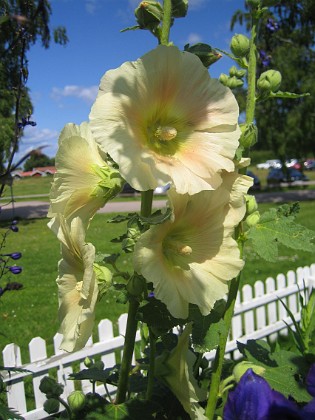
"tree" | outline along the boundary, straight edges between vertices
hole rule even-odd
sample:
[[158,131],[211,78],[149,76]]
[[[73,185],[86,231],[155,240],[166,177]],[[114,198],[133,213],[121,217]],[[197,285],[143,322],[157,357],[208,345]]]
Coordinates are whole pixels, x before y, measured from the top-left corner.
[[[302,158],[314,153],[315,123],[315,54],[314,50],[315,38],[315,0],[299,0],[295,1],[287,0],[262,0],[262,5],[272,6],[269,13],[265,15],[264,20],[258,29],[258,49],[260,57],[258,65],[258,75],[269,69],[280,70],[282,77],[281,90],[302,93],[310,92],[310,96],[297,99],[271,99],[257,104],[256,114],[259,136],[259,141],[255,146],[255,150],[272,150],[275,156],[281,159],[296,157]],[[249,14],[242,11],[237,11],[232,18],[231,27],[233,27],[236,21],[249,25]]]
[[51,158],[46,155],[39,152],[40,153],[32,153],[30,157],[25,161],[24,167],[24,171],[30,171],[34,168],[37,167],[54,166],[55,164],[55,159]]
[[[26,85],[28,73],[27,53],[33,44],[40,39],[44,48],[48,48],[53,37],[55,42],[63,45],[67,43],[67,37],[65,28],[59,27],[52,31],[49,26],[49,21],[51,13],[51,6],[49,0],[1,0],[0,17],[0,138],[0,174],[10,171],[10,163],[12,156],[18,149],[18,141],[23,132],[24,126],[30,123],[29,117],[33,111],[31,100]],[[4,164],[9,160],[9,165]]]

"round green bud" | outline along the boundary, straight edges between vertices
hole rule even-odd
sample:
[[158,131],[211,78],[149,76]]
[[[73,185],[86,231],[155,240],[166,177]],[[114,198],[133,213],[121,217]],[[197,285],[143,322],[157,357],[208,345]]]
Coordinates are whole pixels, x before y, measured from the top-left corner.
[[233,36],[230,44],[230,48],[235,57],[240,58],[245,57],[248,55],[250,48],[250,42],[249,38],[242,34],[237,34]]
[[146,287],[145,282],[145,280],[141,277],[137,275],[133,275],[128,282],[126,288],[128,292],[129,293],[134,296],[140,296],[144,291]]
[[83,392],[78,390],[77,391],[73,391],[68,397],[67,399],[70,409],[75,412],[78,411],[82,410],[84,408],[86,400],[86,398]]
[[259,86],[258,83],[262,83],[262,81],[266,81],[269,82],[270,86],[270,90],[275,93],[279,90],[281,84],[282,78],[281,74],[279,71],[275,70],[266,70],[268,71],[262,73],[259,78],[257,82],[257,86]]
[[129,253],[133,252],[136,241],[134,239],[126,237],[122,242],[122,245],[121,245],[124,252]]
[[252,369],[257,375],[263,376],[265,372],[265,368],[261,367],[263,366],[256,365],[250,362],[246,361],[245,361],[236,365],[233,370],[233,375],[235,379],[236,382],[239,382],[241,378],[246,372],[248,369]]
[[257,87],[261,93],[270,93],[271,89],[271,87],[270,82],[266,79],[258,79],[257,82]]
[[100,370],[104,370],[105,365],[103,361],[99,360],[101,361],[96,361],[93,366],[93,368]]
[[243,80],[238,78],[234,76],[227,79],[226,86],[230,88],[230,89],[234,89],[243,86],[244,82]]
[[222,73],[221,73],[219,77],[219,81],[225,86],[226,86],[229,78],[226,74]]
[[188,9],[188,0],[172,0],[172,16],[176,18],[178,18],[185,17],[187,13]]
[[88,368],[92,367],[93,365],[94,364],[92,359],[88,357],[87,356],[84,360],[84,365]]
[[246,220],[245,220],[247,225],[250,227],[252,227],[256,225],[260,220],[260,215],[259,211],[254,211],[254,212],[247,216]]
[[42,379],[39,386],[40,391],[50,397],[59,397],[63,392],[63,387],[64,386],[58,383],[54,379],[47,376],[43,378]]
[[50,398],[46,400],[43,406],[44,410],[49,414],[57,413],[59,410],[60,405],[59,401],[54,398]]
[[147,29],[151,30],[156,28],[159,25],[163,18],[163,10],[162,6],[159,2],[155,1],[142,1],[136,9],[135,12],[136,19],[141,29]]
[[258,205],[255,197],[251,195],[247,195],[246,193],[245,197],[246,203],[246,214],[249,215],[253,213],[258,210]]
[[232,66],[229,71],[229,74],[231,77],[236,76],[237,71],[237,67],[236,66]]

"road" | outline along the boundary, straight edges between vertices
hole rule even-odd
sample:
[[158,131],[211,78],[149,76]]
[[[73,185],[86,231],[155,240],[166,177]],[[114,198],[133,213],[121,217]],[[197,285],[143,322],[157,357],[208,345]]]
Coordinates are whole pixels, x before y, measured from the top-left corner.
[[[49,205],[48,201],[25,201],[14,203],[14,210],[11,204],[6,206],[4,202],[0,202],[1,208],[0,217],[0,221],[11,220],[15,218],[27,219],[42,218],[46,217]],[[258,203],[265,203],[269,202],[276,203],[292,202],[297,201],[315,200],[315,190],[291,190],[293,191],[279,192],[268,192],[255,194]],[[98,211],[101,213],[113,213],[134,212],[140,210],[140,201],[123,201],[121,202],[109,202],[103,208]],[[166,200],[153,200],[153,208],[157,209],[164,207]]]

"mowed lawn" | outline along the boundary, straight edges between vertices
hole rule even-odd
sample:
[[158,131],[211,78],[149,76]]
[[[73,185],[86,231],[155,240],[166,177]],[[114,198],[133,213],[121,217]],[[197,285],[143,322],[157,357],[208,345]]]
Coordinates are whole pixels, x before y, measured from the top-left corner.
[[[18,291],[6,292],[0,300],[0,350],[8,343],[14,342],[20,346],[22,350],[23,362],[27,362],[27,350],[29,341],[35,336],[39,336],[45,339],[48,345],[48,355],[53,353],[52,339],[58,328],[57,310],[58,308],[56,279],[57,275],[57,263],[60,258],[59,243],[47,226],[48,218],[19,221],[19,233],[10,232],[4,253],[22,251],[23,258],[15,262],[23,266],[23,272],[19,275],[10,277],[12,281],[17,281],[23,283],[23,289]],[[248,245],[245,254],[247,263],[243,275],[243,283],[254,283],[257,279],[264,280],[269,276],[275,276],[281,272],[285,273],[291,269],[315,263],[315,256],[304,252],[293,249],[281,248],[278,263],[272,264],[261,261]],[[113,253],[120,252],[120,245],[116,243],[110,243],[111,239],[119,236],[125,232],[125,224],[111,224],[106,221],[114,215],[110,214],[97,214],[92,221],[88,234],[87,240],[95,245],[97,252],[104,253]],[[116,321],[119,315],[127,311],[127,306],[116,302],[117,296],[113,294],[108,294],[98,303],[96,311],[96,326],[99,320],[106,318]],[[314,216],[315,202],[302,202],[298,222],[311,229],[315,229],[315,223]],[[121,270],[132,270],[132,254],[122,254],[119,263]],[[262,212],[270,206],[266,204],[259,206]]]

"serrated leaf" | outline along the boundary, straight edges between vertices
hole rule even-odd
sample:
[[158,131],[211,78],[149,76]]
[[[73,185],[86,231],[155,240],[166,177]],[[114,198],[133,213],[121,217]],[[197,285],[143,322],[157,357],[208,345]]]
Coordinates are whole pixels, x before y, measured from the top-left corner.
[[0,403],[0,419],[2,420],[21,419],[23,420],[24,418],[17,413],[16,411],[5,406]]
[[294,222],[294,207],[291,212],[288,207],[283,207],[280,211],[273,208],[263,214],[259,222],[248,231],[247,236],[252,242],[255,251],[264,259],[271,262],[277,261],[278,251],[278,246],[280,243],[288,248],[297,249],[310,252],[315,252],[315,244],[311,242],[315,237],[315,232],[308,229]]
[[74,380],[86,380],[97,381],[101,382],[106,383],[108,378],[112,372],[112,368],[103,370],[95,369],[96,368],[92,368],[88,369],[84,369],[81,371],[77,373],[73,373],[69,375],[69,379]]
[[305,377],[309,369],[309,366],[304,357],[299,354],[290,351],[282,350],[272,353],[269,344],[262,340],[248,340],[247,344],[238,343],[239,349],[246,358],[249,361],[259,366],[262,366],[265,370],[262,376],[265,378],[273,389],[281,393],[287,397],[292,397],[298,402],[309,402],[312,398],[303,386],[302,387],[298,380],[300,376]]
[[[215,305],[209,315],[205,316],[202,315],[198,307],[194,305],[190,305],[189,320],[193,321],[192,332],[192,340],[194,347],[196,351],[204,352],[209,351],[216,347],[218,343],[218,328],[223,327],[221,322],[225,309],[226,302],[222,299],[215,303]],[[212,329],[211,333],[208,328]]]
[[107,223],[119,223],[124,222],[135,216],[136,213],[129,213],[126,215],[118,215],[108,220],[107,219]]
[[285,92],[280,91],[273,93],[274,92],[270,92],[270,97],[273,98],[280,98],[295,99],[304,97],[309,96],[311,95],[308,93],[299,94],[290,92]]
[[143,222],[148,223],[154,225],[160,224],[168,220],[172,215],[172,210],[169,208],[167,208],[166,211],[162,212],[163,211],[159,210],[153,213],[150,217],[146,217],[140,216],[140,220]]

